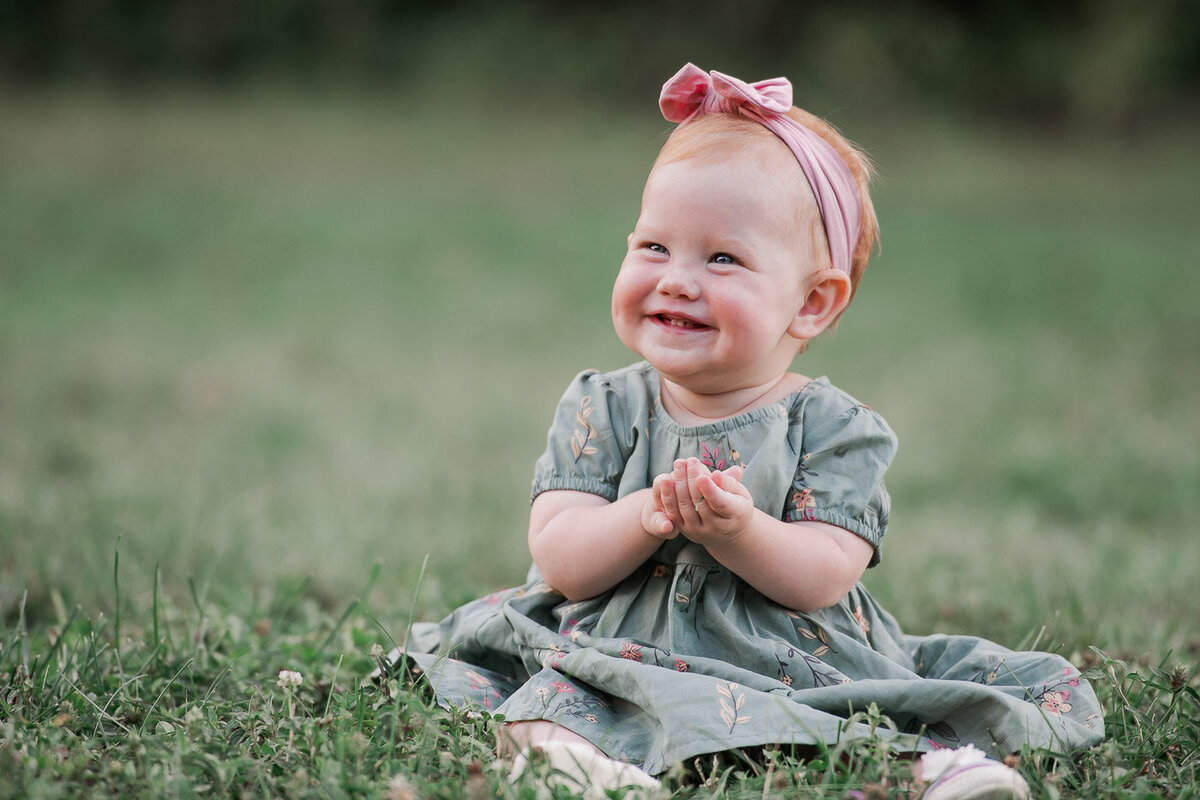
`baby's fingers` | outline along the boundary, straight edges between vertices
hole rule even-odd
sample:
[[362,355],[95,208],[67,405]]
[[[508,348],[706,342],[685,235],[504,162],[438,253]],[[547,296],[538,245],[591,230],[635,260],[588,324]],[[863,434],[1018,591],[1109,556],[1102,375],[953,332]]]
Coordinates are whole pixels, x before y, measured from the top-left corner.
[[749,494],[741,482],[743,471],[741,467],[733,467],[726,471],[714,473],[712,476],[713,481],[724,490],[740,494],[744,493]]
[[645,525],[647,532],[653,535],[661,537],[666,537],[674,531],[676,526],[673,521],[660,511],[655,511],[650,513],[649,518]]
[[735,480],[716,472],[711,476],[705,477],[698,482],[698,487],[704,494],[705,500],[711,512],[721,517],[728,518],[738,516],[744,511],[745,502],[752,500],[747,489]]
[[683,497],[684,490],[696,505],[706,496],[700,482],[709,478],[713,473],[698,459],[692,458],[684,462],[681,469],[677,466],[677,476],[683,479],[683,489],[677,480],[677,490],[680,494],[682,503]]
[[726,512],[728,493],[715,482],[711,476],[705,476],[696,480],[696,488],[697,496],[701,498],[698,502],[697,507],[698,512],[701,506],[707,506],[707,512],[720,516],[724,516]]
[[670,475],[659,475],[653,482],[652,486],[657,495],[662,512],[677,525],[681,520],[679,504],[674,481]]

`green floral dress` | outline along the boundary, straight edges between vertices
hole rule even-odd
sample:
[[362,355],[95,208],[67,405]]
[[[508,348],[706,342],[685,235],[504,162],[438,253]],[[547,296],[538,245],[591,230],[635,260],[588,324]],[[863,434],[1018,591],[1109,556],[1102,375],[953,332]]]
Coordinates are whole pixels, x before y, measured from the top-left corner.
[[[441,622],[415,625],[407,653],[444,704],[483,707],[511,721],[545,719],[567,726],[615,758],[636,764],[653,774],[700,754],[771,743],[807,745],[870,733],[846,718],[875,704],[900,728],[895,747],[911,752],[972,744],[999,756],[1028,745],[1065,753],[1093,745],[1103,737],[1101,710],[1093,691],[1070,664],[1053,654],[1013,651],[974,636],[908,636],[860,585],[833,607],[809,613],[796,612],[771,601],[715,561],[703,547],[677,536],[612,590],[591,600],[568,602],[531,571],[526,584],[468,603]],[[679,457],[698,457],[714,470],[738,464],[758,508],[785,520],[819,520],[848,529],[874,545],[876,564],[890,509],[883,476],[895,450],[895,436],[881,417],[820,378],[781,402],[711,424],[684,428],[672,420],[661,407],[657,374],[642,362],[608,374],[586,371],[575,379],[560,402],[544,454],[536,464],[532,493],[568,488],[613,500],[645,487]]]

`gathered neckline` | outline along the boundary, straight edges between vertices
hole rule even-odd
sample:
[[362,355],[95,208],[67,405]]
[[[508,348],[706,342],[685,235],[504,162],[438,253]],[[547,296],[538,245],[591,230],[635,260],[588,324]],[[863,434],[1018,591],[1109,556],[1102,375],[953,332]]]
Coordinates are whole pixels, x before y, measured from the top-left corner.
[[778,401],[737,413],[733,416],[694,425],[686,425],[673,418],[663,405],[661,381],[657,371],[651,367],[650,371],[654,398],[654,410],[656,422],[675,433],[696,436],[703,436],[724,433],[781,413],[785,416],[800,398],[804,395],[830,385],[826,376],[822,376],[809,380],[805,385],[782,397]]

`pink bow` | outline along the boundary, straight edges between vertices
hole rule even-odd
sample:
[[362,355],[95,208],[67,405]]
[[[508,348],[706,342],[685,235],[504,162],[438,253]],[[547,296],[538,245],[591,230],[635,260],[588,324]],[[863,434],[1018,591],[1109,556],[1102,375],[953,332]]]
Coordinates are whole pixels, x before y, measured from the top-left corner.
[[682,123],[698,113],[733,112],[741,106],[759,112],[785,114],[792,107],[792,88],[788,79],[780,77],[750,84],[716,71],[708,73],[689,63],[664,85],[660,99],[660,108],[667,121]]
[[794,153],[811,187],[822,217],[833,267],[850,275],[852,258],[860,232],[861,209],[858,184],[846,163],[827,141],[786,114],[792,108],[792,86],[786,78],[775,78],[750,84],[715,71],[707,73],[690,63],[664,84],[660,98],[660,107],[665,119],[682,125],[701,115],[713,113],[739,114],[758,122],[778,136]]

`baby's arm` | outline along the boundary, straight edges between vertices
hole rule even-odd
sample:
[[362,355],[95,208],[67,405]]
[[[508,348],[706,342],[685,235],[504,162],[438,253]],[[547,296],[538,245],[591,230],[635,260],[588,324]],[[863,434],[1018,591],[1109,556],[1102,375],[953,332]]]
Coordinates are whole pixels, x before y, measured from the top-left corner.
[[858,581],[872,558],[873,548],[864,539],[840,527],[820,522],[785,522],[754,508],[749,492],[732,473],[712,473],[698,459],[679,462],[662,490],[664,510],[685,537],[704,545],[714,558],[773,600],[790,609],[808,611],[826,607],[838,602]]
[[594,494],[564,490],[546,491],[536,497],[531,508],[529,534],[530,551],[539,571],[548,584],[571,600],[580,600],[595,596],[613,587],[649,558],[665,540],[677,535],[673,528],[654,516],[656,501],[650,489],[644,489],[611,502]]

